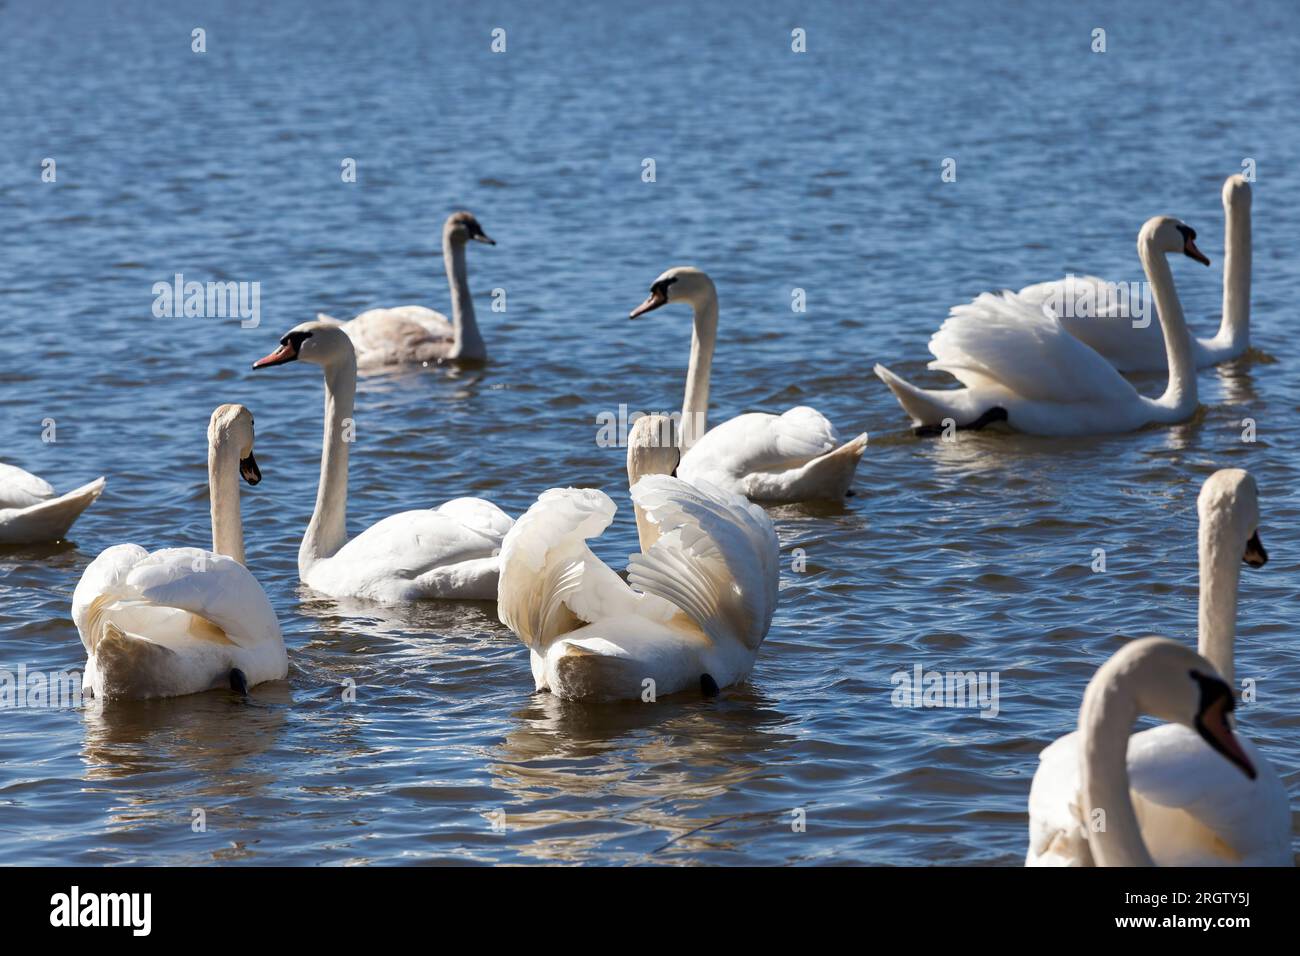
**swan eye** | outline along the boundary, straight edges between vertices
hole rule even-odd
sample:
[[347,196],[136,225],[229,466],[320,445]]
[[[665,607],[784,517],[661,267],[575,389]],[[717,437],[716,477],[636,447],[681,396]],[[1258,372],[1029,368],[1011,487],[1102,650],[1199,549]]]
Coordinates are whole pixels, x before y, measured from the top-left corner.
[[291,346],[296,353],[300,350],[303,342],[308,338],[312,337],[312,332],[308,331],[288,332],[280,341],[281,346]]

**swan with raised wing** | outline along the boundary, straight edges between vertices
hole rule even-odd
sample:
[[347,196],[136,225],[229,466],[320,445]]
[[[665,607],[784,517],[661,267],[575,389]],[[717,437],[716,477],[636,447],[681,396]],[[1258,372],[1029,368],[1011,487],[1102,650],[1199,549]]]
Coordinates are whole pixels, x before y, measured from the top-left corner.
[[[1067,332],[1082,341],[1122,372],[1157,371],[1166,367],[1166,352],[1163,333],[1158,321],[1136,326],[1115,286],[1094,276],[1070,277],[1025,287],[1018,295],[1036,304],[1048,303]],[[1219,330],[1212,338],[1192,338],[1192,362],[1197,369],[1236,359],[1250,348],[1249,328],[1251,271],[1251,185],[1238,173],[1227,178],[1222,190],[1225,225],[1222,311]]]
[[1208,265],[1209,261],[1195,245],[1195,231],[1173,217],[1159,216],[1146,221],[1138,236],[1138,253],[1153,290],[1165,343],[1169,382],[1160,398],[1144,397],[1102,356],[1069,334],[1046,305],[1033,303],[1012,292],[982,294],[971,303],[955,307],[929,344],[935,358],[927,367],[949,372],[966,387],[948,390],[919,388],[878,363],[874,369],[909,415],[918,434],[943,434],[950,428],[974,430],[999,421],[1020,432],[1041,435],[1087,435],[1130,431],[1151,424],[1171,424],[1188,420],[1199,406],[1190,340],[1166,256],[1178,253]]
[[262,478],[253,453],[254,424],[252,414],[242,405],[221,405],[212,414],[207,432],[212,549],[170,548],[150,553],[135,543],[108,547],[88,565],[73,594],[72,616],[88,656],[83,682],[97,697],[134,699],[178,696],[226,686],[245,693],[252,686],[287,676],[287,657],[279,624],[263,589],[245,567],[238,481],[257,484]]
[[354,597],[385,603],[398,603],[425,598],[493,600],[496,596],[500,546],[513,520],[492,503],[480,498],[456,498],[433,509],[411,510],[389,516],[349,540],[346,525],[348,466],[357,376],[356,359],[351,339],[337,325],[316,321],[298,325],[283,336],[277,349],[252,365],[257,370],[301,360],[321,367],[325,386],[324,432],[320,476],[315,507],[302,542],[298,559],[300,579],[311,588],[333,597]]
[[107,480],[101,477],[61,496],[44,480],[15,466],[0,463],[0,545],[34,544],[62,540],[82,512],[102,494]]
[[702,482],[696,486],[670,475],[680,455],[672,443],[659,440],[669,429],[662,415],[637,419],[628,440],[628,472],[641,552],[630,557],[627,582],[591,552],[586,540],[599,536],[611,523],[616,507],[600,490],[567,488],[546,490],[504,538],[498,601],[499,619],[529,647],[535,687],[563,698],[584,700],[647,699],[691,689],[710,695],[747,677],[770,625],[777,601],[779,550],[773,524],[762,509],[739,496]]
[[483,362],[488,354],[478,327],[467,275],[466,246],[471,241],[495,245],[471,213],[461,210],[449,216],[444,225],[442,236],[443,257],[451,295],[452,319],[427,307],[415,305],[372,309],[344,322],[320,312],[317,320],[340,326],[352,340],[359,366],[366,369],[410,363],[454,362]]
[[803,405],[780,414],[744,413],[708,430],[707,420],[712,361],[717,335],[719,308],[715,285],[707,274],[691,266],[669,268],[653,282],[649,297],[629,314],[632,320],[668,304],[680,302],[690,305],[694,315],[692,343],[680,429],[682,456],[677,475],[691,483],[705,482],[756,501],[779,502],[842,498],[848,490],[869,438],[866,433],[842,443],[834,426],[819,411]]
[[[1236,737],[1241,753],[1256,772],[1248,777],[1225,772],[1218,747],[1200,731],[1175,721],[1129,736],[1125,764],[1131,800],[1145,847],[1159,865],[1291,865],[1291,817],[1286,789],[1275,770],[1247,739]],[[1258,502],[1254,478],[1240,469],[1219,470],[1206,481],[1198,498],[1200,583],[1198,648],[1200,654],[1229,685],[1233,678],[1238,583],[1241,563],[1261,567],[1268,559],[1258,534]],[[1080,829],[1080,775],[1091,751],[1082,721],[1079,731],[1060,738],[1042,752],[1029,797],[1030,839],[1026,865],[1090,865],[1095,859],[1086,828]],[[1121,762],[1119,745],[1112,741],[1111,765]],[[1107,741],[1090,741],[1093,748],[1108,746]]]

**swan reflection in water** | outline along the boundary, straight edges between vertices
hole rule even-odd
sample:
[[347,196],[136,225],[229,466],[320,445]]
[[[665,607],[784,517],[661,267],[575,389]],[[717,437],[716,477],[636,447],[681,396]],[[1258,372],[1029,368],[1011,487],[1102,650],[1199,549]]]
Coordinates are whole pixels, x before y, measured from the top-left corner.
[[[180,697],[138,701],[86,699],[82,713],[85,735],[81,752],[84,793],[100,792],[107,797],[98,833],[109,847],[117,846],[128,852],[149,833],[167,833],[177,840],[190,840],[197,860],[234,860],[250,855],[247,846],[268,823],[267,814],[254,814],[244,807],[270,806],[271,792],[282,779],[282,768],[274,761],[261,759],[280,742],[292,700],[288,681],[272,681],[255,687],[247,699],[230,691],[218,690]],[[197,838],[192,831],[193,808],[202,808],[213,833]]]
[[1236,360],[1213,367],[1213,373],[1220,392],[1216,395],[1208,389],[1210,395],[1201,397],[1203,401],[1210,400],[1220,403],[1234,405],[1251,405],[1258,401],[1258,395],[1255,389],[1252,373],[1252,362],[1270,363],[1276,361],[1265,354],[1253,349]]
[[[790,718],[748,684],[712,701],[687,693],[657,700],[594,704],[565,701],[547,693],[537,693],[513,717],[518,724],[488,756],[494,787],[503,792],[501,806],[483,811],[489,822],[501,811],[507,831],[515,833],[524,856],[545,861],[579,861],[622,849],[630,860],[681,862],[680,855],[733,850],[744,846],[736,831],[777,828],[789,833],[788,819],[770,810],[748,811],[748,799],[736,796],[733,813],[720,813],[714,808],[727,805],[726,795],[762,789],[756,778],[782,776],[780,755],[794,740],[781,729]],[[710,806],[708,814],[696,815],[697,807]]]

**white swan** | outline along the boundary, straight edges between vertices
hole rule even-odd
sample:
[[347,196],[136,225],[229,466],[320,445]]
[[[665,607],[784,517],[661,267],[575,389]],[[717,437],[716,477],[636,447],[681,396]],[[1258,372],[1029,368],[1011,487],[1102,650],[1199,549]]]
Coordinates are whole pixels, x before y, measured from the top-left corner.
[[212,551],[195,548],[170,548],[149,553],[135,543],[105,549],[85,570],[74,592],[71,613],[89,657],[82,683],[101,698],[146,698],[176,696],[227,686],[242,691],[265,681],[281,679],[287,674],[287,658],[280,628],[265,592],[245,567],[238,483],[240,474],[252,485],[262,478],[253,455],[253,416],[241,405],[222,405],[214,411],[209,424],[209,484],[213,541]]
[[40,478],[14,466],[0,463],[0,544],[29,544],[57,541],[65,537],[71,526],[84,510],[100,496],[106,484],[105,478],[101,477],[59,497],[53,488]]
[[822,414],[807,406],[794,407],[781,415],[747,412],[706,432],[712,357],[716,340],[719,309],[715,285],[706,273],[692,267],[675,267],[663,273],[652,283],[650,296],[629,315],[633,319],[673,302],[687,302],[695,313],[692,346],[681,420],[682,459],[677,474],[690,483],[706,482],[757,501],[788,502],[822,498],[841,498],[846,494],[869,438],[866,433],[842,444],[833,425]]
[[[1157,371],[1167,366],[1163,332],[1156,321],[1135,329],[1132,318],[1123,314],[1109,284],[1095,277],[1085,276],[1051,281],[1025,287],[1019,294],[1035,304],[1080,301],[1102,304],[1094,316],[1080,315],[1077,308],[1054,310],[1065,330],[1092,348],[1120,371]],[[1251,267],[1251,186],[1241,175],[1232,175],[1226,180],[1221,193],[1225,217],[1225,250],[1221,325],[1216,335],[1208,339],[1192,338],[1192,359],[1196,368],[1204,368],[1237,358],[1250,348],[1249,327]]]
[[[1274,769],[1247,739],[1239,738],[1241,750],[1258,774],[1251,779],[1225,772],[1213,745],[1185,726],[1171,722],[1129,737],[1126,774],[1143,841],[1159,865],[1291,865],[1291,817],[1286,789]],[[1258,538],[1258,509],[1255,483],[1248,473],[1234,468],[1215,473],[1205,483],[1198,499],[1200,568],[1199,653],[1229,684],[1232,680],[1238,581],[1241,561],[1260,567],[1268,558]],[[1026,865],[1089,865],[1093,859],[1085,832],[1079,829],[1081,752],[1088,752],[1082,722],[1080,731],[1062,737],[1042,752],[1029,797],[1030,839]]]
[[481,498],[457,498],[434,509],[405,511],[383,519],[349,541],[346,528],[346,514],[350,424],[353,414],[357,374],[355,353],[350,338],[336,325],[317,321],[300,324],[284,336],[278,349],[253,364],[254,369],[276,366],[300,359],[322,367],[325,385],[324,432],[320,479],[315,508],[300,547],[298,562],[301,582],[331,597],[356,597],[384,603],[399,603],[424,598],[495,600],[501,541],[513,522],[501,509]]
[[468,286],[465,245],[472,240],[495,246],[471,213],[460,211],[449,216],[444,225],[442,238],[443,256],[451,294],[452,317],[450,321],[441,313],[419,305],[370,309],[346,323],[320,312],[317,320],[341,326],[353,342],[359,367],[369,368],[407,363],[424,363],[444,361],[480,362],[486,359],[486,349],[477,325],[472,297]]
[[547,490],[517,522],[504,541],[498,603],[499,619],[529,647],[536,688],[564,698],[585,700],[650,699],[695,687],[709,695],[746,677],[770,625],[777,601],[779,551],[774,529],[765,512],[742,497],[703,483],[695,486],[669,475],[679,456],[675,447],[659,448],[653,439],[663,420],[659,415],[638,419],[629,438],[628,470],[642,553],[630,556],[627,583],[592,553],[585,542],[608,528],[616,509],[610,498],[599,490],[567,488]]
[[[1280,846],[1270,846],[1252,814],[1257,784],[1253,750],[1234,735],[1229,716],[1233,708],[1232,691],[1203,656],[1165,638],[1145,638],[1125,645],[1100,667],[1084,692],[1077,731],[1046,749],[1029,797],[1030,845],[1026,865],[1116,866],[1274,864],[1289,856],[1289,825]],[[1169,722],[1179,731],[1177,735],[1150,737],[1165,727],[1130,736],[1137,719],[1144,714]],[[1143,768],[1148,748],[1159,745],[1162,759]]]
[[955,307],[929,344],[935,359],[928,367],[948,371],[967,387],[953,390],[921,389],[878,364],[875,373],[886,383],[922,435],[940,433],[949,422],[957,428],[978,428],[999,420],[1019,431],[1040,435],[1088,435],[1129,431],[1153,423],[1178,423],[1192,416],[1199,405],[1190,343],[1166,254],[1179,253],[1209,263],[1195,246],[1193,230],[1174,218],[1161,216],[1146,221],[1138,236],[1138,251],[1155,298],[1166,345],[1169,384],[1160,398],[1143,397],[1107,360],[1066,332],[1046,305],[1036,305],[1011,292],[981,295],[969,304]]

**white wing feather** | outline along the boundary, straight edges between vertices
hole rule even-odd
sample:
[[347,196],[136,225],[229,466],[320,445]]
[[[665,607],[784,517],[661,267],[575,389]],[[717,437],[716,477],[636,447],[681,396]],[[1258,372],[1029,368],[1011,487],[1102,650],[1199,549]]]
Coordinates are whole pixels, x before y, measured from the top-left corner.
[[[497,530],[501,519],[510,520],[503,512],[487,521],[488,508],[499,510],[486,501],[481,503],[489,508],[467,504],[473,499],[458,499],[456,507],[445,513],[439,509],[406,511],[384,518],[350,540],[327,561],[355,584],[396,580],[412,580],[433,569],[491,556],[500,546],[503,534]],[[467,514],[475,524],[461,520]]]
[[693,445],[682,459],[680,468],[705,476],[713,470],[735,475],[784,470],[797,467],[840,446],[839,436],[831,422],[817,410],[799,405],[778,416],[766,413],[747,413],[734,417],[710,430]]
[[[217,624],[232,642],[247,649],[281,636],[278,621],[263,589],[243,565],[231,558],[196,548],[163,549],[151,554],[135,544],[113,546],[100,554],[87,569],[73,594],[73,618],[88,649],[99,636],[90,626],[90,604],[98,598],[185,611]],[[147,635],[166,645],[167,633]]]
[[970,388],[992,385],[1002,386],[1025,399],[1063,403],[1097,401],[1110,404],[1127,394],[1137,396],[1133,388],[1105,359],[1065,331],[1050,310],[1005,291],[999,295],[984,293],[968,304],[956,306],[928,344],[935,358],[928,367],[947,371]]
[[667,600],[687,614],[714,642],[733,639],[752,649],[757,648],[767,633],[777,603],[779,546],[772,523],[763,510],[741,497],[703,482],[697,486],[669,476],[657,475],[644,477],[630,490],[634,501],[660,530],[660,536],[648,553],[630,557],[628,582],[634,587]]
[[633,592],[621,578],[590,551],[585,541],[600,535],[611,522],[616,510],[613,501],[600,490],[567,488],[546,490],[505,536],[501,549],[501,571],[498,586],[498,618],[534,650],[542,654],[555,638],[575,628],[579,622],[591,623],[625,614],[664,620],[674,614],[671,607]]

